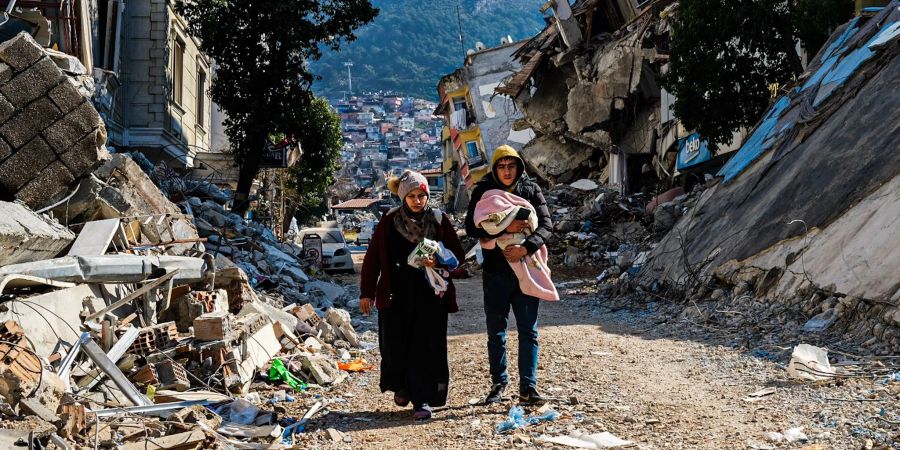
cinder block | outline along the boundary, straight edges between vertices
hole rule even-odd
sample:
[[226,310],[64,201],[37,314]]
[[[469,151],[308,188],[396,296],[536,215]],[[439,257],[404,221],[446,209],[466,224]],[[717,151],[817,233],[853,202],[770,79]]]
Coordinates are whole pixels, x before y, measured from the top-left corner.
[[44,55],[42,48],[33,39],[30,35],[23,31],[10,40],[0,44],[0,59],[11,67],[16,71],[20,71],[30,66]]
[[57,86],[62,79],[62,73],[56,64],[48,57],[44,57],[27,69],[14,77],[6,83],[0,86],[0,92],[14,105],[21,108],[40,96],[44,95]]
[[16,192],[28,182],[35,178],[39,173],[53,161],[56,157],[52,150],[40,137],[36,137],[3,162],[0,166],[0,185],[10,192]]
[[194,329],[194,337],[201,341],[209,341],[224,340],[231,328],[228,314],[224,312],[215,312],[201,315],[195,319],[193,323]]
[[6,99],[0,95],[0,123],[4,122],[12,116],[15,111],[15,107],[10,103]]
[[104,155],[103,145],[105,145],[106,139],[105,127],[101,126],[83,138],[68,149],[68,151],[60,155],[60,159],[73,174],[80,176],[91,171],[100,164]]
[[9,65],[4,63],[0,63],[0,83],[4,83],[11,79],[13,75],[13,69]]
[[42,170],[38,176],[23,187],[16,195],[17,198],[25,203],[31,208],[36,210],[42,207],[47,206],[54,197],[66,191],[68,187],[74,180],[73,176],[60,161],[57,160]]
[[62,154],[67,152],[73,145],[102,124],[102,120],[92,104],[85,102],[67,114],[60,120],[56,122],[41,133],[57,154]]
[[68,79],[66,81],[60,84],[49,93],[50,98],[54,103],[62,112],[67,113],[87,100],[83,97],[76,86]]
[[12,154],[12,150],[9,146],[4,140],[0,139],[0,163]]
[[20,148],[33,138],[41,131],[55,122],[62,114],[49,98],[41,98],[28,105],[25,109],[21,110],[0,127],[0,133],[14,149]]

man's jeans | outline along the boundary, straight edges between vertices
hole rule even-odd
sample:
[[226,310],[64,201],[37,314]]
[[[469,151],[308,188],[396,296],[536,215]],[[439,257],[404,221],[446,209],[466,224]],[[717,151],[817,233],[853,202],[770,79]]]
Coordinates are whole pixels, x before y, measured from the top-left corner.
[[518,363],[520,379],[520,393],[531,387],[537,387],[536,372],[538,361],[538,336],[537,323],[539,300],[535,297],[523,294],[519,287],[519,282],[514,273],[489,273],[485,272],[483,276],[484,304],[488,337],[488,354],[492,383],[508,384],[506,340],[506,333],[510,307],[515,315],[519,339]]

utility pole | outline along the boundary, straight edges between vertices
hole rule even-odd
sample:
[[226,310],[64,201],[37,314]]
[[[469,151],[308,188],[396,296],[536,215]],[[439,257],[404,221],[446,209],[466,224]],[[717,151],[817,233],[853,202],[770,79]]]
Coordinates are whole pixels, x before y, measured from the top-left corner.
[[459,39],[461,47],[462,54],[464,59],[466,58],[466,53],[462,28],[461,23],[461,18],[460,5],[459,0],[457,0],[456,3],[457,16],[459,35]]
[[352,81],[351,68],[353,65],[353,63],[348,61],[343,64],[347,67],[348,81],[348,101],[350,96],[352,96]]

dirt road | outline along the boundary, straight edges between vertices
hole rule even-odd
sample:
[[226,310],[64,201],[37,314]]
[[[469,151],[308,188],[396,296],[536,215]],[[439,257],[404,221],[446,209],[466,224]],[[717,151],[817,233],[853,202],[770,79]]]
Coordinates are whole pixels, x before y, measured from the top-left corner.
[[[437,410],[432,421],[422,423],[412,422],[410,409],[393,406],[391,395],[378,392],[378,371],[356,374],[343,384],[320,394],[331,401],[330,411],[313,422],[304,438],[306,446],[328,448],[467,448],[554,447],[539,440],[540,435],[559,436],[575,431],[608,432],[635,443],[635,448],[712,449],[735,448],[889,448],[898,439],[897,426],[882,421],[897,414],[896,402],[859,400],[875,389],[886,389],[872,380],[834,382],[815,385],[789,381],[782,365],[787,361],[773,361],[736,348],[735,343],[686,332],[675,321],[647,310],[610,312],[599,299],[566,294],[561,302],[541,304],[539,388],[554,399],[552,406],[563,415],[558,419],[499,435],[494,429],[515,403],[512,397],[497,405],[472,404],[484,397],[489,387],[480,278],[458,280],[461,312],[451,316],[449,345],[452,376],[448,408]],[[783,432],[801,426],[808,440],[801,442],[775,442],[764,433]],[[516,385],[516,334],[512,325],[509,340],[512,387]],[[770,386],[776,393],[753,399],[748,395]],[[331,427],[345,434],[333,439],[324,431]],[[378,366],[377,351],[370,351],[366,357]]]

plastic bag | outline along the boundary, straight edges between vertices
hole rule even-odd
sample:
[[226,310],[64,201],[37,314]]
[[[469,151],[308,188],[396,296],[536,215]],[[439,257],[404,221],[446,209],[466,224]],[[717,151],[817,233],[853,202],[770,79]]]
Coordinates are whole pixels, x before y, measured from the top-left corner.
[[374,369],[374,366],[368,363],[362,358],[356,358],[358,359],[348,362],[338,362],[337,364],[339,369],[344,371],[353,372],[357,372],[366,371]]
[[295,390],[299,392],[307,388],[307,384],[289,372],[287,368],[280,359],[273,359],[269,372],[269,377],[270,381],[283,381]]
[[558,419],[561,414],[553,409],[549,409],[540,415],[532,415],[526,418],[522,407],[518,406],[513,406],[509,411],[507,419],[496,426],[496,432],[501,433],[529,425],[536,424],[543,421],[552,421]]
[[235,399],[230,405],[230,409],[229,420],[232,422],[245,425],[248,425],[254,422],[260,410],[252,403],[244,399]]

